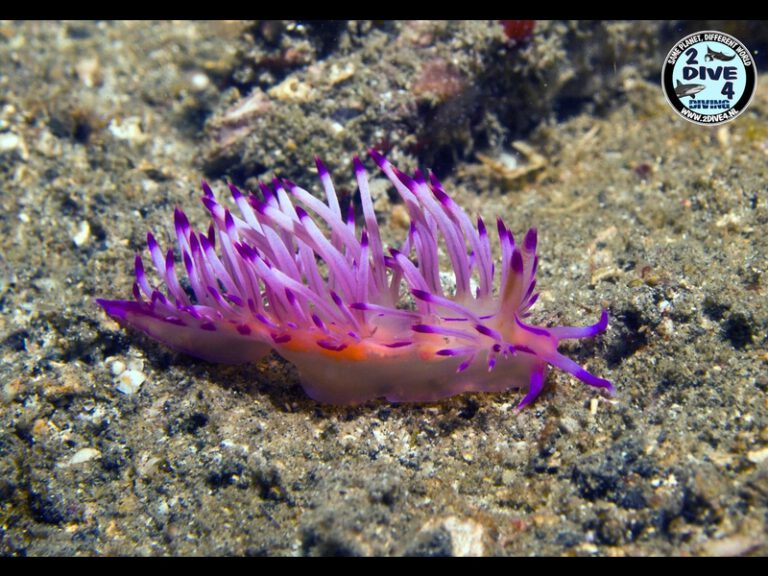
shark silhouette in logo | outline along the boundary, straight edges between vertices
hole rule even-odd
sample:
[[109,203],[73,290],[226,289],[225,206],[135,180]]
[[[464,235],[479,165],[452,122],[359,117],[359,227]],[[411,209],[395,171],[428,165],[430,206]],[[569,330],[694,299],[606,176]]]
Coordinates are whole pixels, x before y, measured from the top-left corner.
[[707,52],[704,58],[706,62],[710,62],[714,60],[725,61],[730,61],[735,58],[736,54],[727,55],[723,52],[718,52],[707,46]]
[[706,86],[702,84],[683,84],[678,78],[675,88],[675,93],[678,98],[689,96],[695,99],[695,95],[705,89]]

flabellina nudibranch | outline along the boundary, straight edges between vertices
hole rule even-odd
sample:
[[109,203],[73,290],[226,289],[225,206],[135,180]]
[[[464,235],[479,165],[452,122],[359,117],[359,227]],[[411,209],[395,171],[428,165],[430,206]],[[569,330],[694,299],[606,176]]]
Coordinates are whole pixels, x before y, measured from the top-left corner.
[[[362,206],[363,224],[358,232],[352,204],[344,217],[329,173],[318,158],[316,167],[327,198],[325,203],[291,181],[276,179],[271,187],[260,183],[262,199],[229,186],[239,216],[221,204],[204,181],[202,201],[214,220],[207,234],[193,231],[183,211],[175,209],[175,234],[186,277],[186,291],[177,275],[173,248],[164,253],[151,231],[147,236],[147,247],[161,284],[152,286],[139,253],[135,258],[134,301],[97,299],[108,315],[124,326],[135,328],[176,350],[213,362],[240,363],[257,361],[273,350],[296,366],[306,393],[319,402],[350,405],[382,397],[393,402],[428,402],[466,392],[495,392],[528,387],[518,409],[530,404],[542,390],[549,366],[560,368],[585,383],[614,394],[612,382],[595,376],[557,350],[560,340],[590,338],[606,330],[609,316],[605,310],[596,324],[584,327],[541,327],[525,323],[536,300],[537,232],[532,227],[519,245],[500,218],[497,223],[501,260],[494,264],[488,232],[481,217],[476,223],[449,197],[435,176],[417,171],[409,178],[373,149],[369,153],[403,199],[410,218],[410,228],[401,248],[384,250],[363,163],[356,156],[353,163]],[[439,250],[448,254],[456,287],[447,294],[440,281]]]

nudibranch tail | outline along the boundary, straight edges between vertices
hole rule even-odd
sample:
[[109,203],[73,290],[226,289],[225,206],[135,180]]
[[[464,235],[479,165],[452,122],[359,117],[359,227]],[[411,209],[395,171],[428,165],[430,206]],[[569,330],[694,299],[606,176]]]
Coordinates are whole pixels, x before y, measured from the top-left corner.
[[[370,155],[400,195],[410,218],[408,233],[399,248],[383,246],[365,169],[357,157],[352,160],[360,196],[362,223],[358,230],[352,207],[344,214],[330,174],[319,158],[315,164],[325,196],[325,202],[289,180],[260,183],[260,197],[229,185],[234,213],[204,181],[202,201],[213,221],[206,232],[195,232],[181,208],[174,211],[174,229],[178,262],[171,247],[164,252],[152,232],[147,235],[147,248],[157,283],[151,283],[141,255],[135,255],[134,300],[96,300],[121,325],[133,327],[175,349],[210,361],[236,363],[257,361],[272,349],[296,365],[307,393],[319,401],[347,404],[383,397],[393,401],[431,401],[469,391],[502,391],[511,388],[528,388],[518,408],[528,405],[541,393],[550,365],[562,369],[587,384],[613,395],[614,387],[557,351],[560,340],[590,338],[606,330],[609,316],[604,310],[598,323],[584,327],[537,327],[525,323],[536,300],[537,230],[531,227],[519,245],[501,219],[496,220],[501,259],[494,263],[490,235],[481,217],[474,222],[446,192],[434,174],[416,171],[412,177],[401,172],[373,149]],[[447,255],[455,281],[449,291],[443,284],[439,265],[441,253]]]

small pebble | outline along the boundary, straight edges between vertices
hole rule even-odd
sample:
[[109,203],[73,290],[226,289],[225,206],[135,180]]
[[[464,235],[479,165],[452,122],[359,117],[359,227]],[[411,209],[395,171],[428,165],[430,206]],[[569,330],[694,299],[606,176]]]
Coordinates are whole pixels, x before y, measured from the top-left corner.
[[568,434],[572,434],[578,431],[580,427],[578,422],[574,418],[568,416],[562,417],[559,422],[559,427],[561,431]]
[[191,75],[190,79],[190,83],[193,90],[197,92],[201,92],[207,89],[210,85],[210,81],[209,77],[205,74],[201,72],[196,72]]
[[100,64],[98,58],[94,57],[89,57],[78,61],[75,65],[75,71],[80,81],[88,88],[92,88],[101,84],[102,82],[102,74]]
[[84,246],[90,238],[90,226],[88,221],[84,220],[80,222],[78,230],[72,239],[76,247],[80,247]]
[[0,153],[14,151],[20,148],[21,144],[21,140],[19,136],[12,133],[8,132],[6,133],[0,134]]
[[120,360],[115,360],[110,367],[111,372],[114,376],[118,376],[126,370],[126,366],[124,362]]
[[445,530],[451,535],[451,540],[454,556],[459,557],[478,557],[483,556],[485,547],[484,545],[485,531],[484,527],[476,521],[469,519],[463,519],[453,516],[446,518],[442,525]]
[[756,464],[760,464],[768,460],[768,447],[766,447],[761,449],[749,451],[747,454],[747,458],[752,462]]
[[134,145],[138,145],[146,141],[147,136],[143,131],[141,124],[141,120],[137,117],[129,117],[120,119],[116,118],[111,121],[108,126],[108,130],[115,139],[126,141]]

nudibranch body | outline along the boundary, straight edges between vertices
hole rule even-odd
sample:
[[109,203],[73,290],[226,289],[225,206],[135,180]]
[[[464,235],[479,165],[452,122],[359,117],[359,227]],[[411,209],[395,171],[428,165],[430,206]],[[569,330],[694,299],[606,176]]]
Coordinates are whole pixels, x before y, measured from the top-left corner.
[[[175,212],[175,233],[188,288],[181,287],[172,248],[164,253],[150,232],[146,243],[162,289],[151,285],[140,254],[135,260],[134,300],[97,300],[110,316],[124,326],[135,327],[172,348],[209,361],[233,363],[255,362],[273,350],[297,366],[305,392],[318,401],[350,405],[381,397],[394,402],[427,402],[466,392],[492,392],[528,387],[518,409],[532,402],[542,390],[549,366],[560,368],[589,385],[613,393],[614,387],[557,351],[560,340],[592,337],[605,330],[609,319],[604,310],[598,323],[585,327],[540,327],[525,323],[536,300],[537,234],[532,227],[519,245],[500,218],[496,225],[501,258],[494,263],[488,231],[482,219],[475,222],[449,197],[433,174],[406,176],[373,149],[370,154],[403,199],[410,218],[410,228],[401,247],[384,250],[365,171],[358,157],[353,159],[364,222],[358,231],[352,206],[344,216],[328,171],[318,159],[317,168],[327,198],[325,203],[290,181],[274,181],[272,187],[261,184],[262,199],[229,186],[239,216],[220,203],[204,181],[202,200],[214,220],[207,233],[194,232],[181,209]],[[456,288],[447,293],[440,280],[439,250],[449,255]]]

